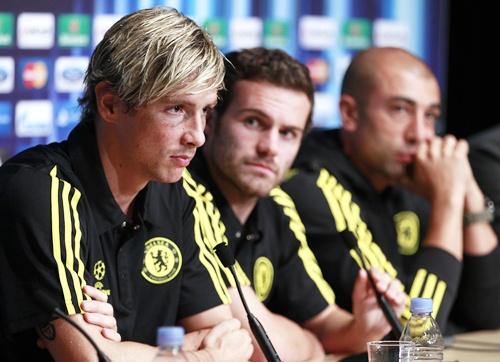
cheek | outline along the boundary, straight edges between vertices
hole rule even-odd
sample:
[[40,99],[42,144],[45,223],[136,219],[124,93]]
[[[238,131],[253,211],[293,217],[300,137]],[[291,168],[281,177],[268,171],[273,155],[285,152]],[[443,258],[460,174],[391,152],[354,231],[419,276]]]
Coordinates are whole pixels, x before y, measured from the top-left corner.
[[300,142],[291,144],[283,145],[279,147],[280,153],[278,157],[278,161],[281,173],[285,173],[291,166],[296,157],[300,146]]

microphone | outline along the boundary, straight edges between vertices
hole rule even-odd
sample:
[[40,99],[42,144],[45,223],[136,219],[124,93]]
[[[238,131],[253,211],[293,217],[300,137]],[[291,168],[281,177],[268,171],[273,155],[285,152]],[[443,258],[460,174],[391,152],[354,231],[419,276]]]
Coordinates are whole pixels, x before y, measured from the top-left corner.
[[63,319],[80,332],[89,342],[95,350],[97,354],[99,362],[111,362],[110,358],[100,349],[92,338],[84,329],[71,319],[70,319],[66,313],[56,306],[54,302],[46,293],[39,289],[36,289],[34,293],[35,298],[40,302],[45,309],[54,312],[58,316]]
[[361,261],[361,268],[367,272],[369,282],[375,293],[378,304],[380,308],[381,308],[386,319],[392,327],[391,334],[395,339],[399,339],[402,333],[402,327],[400,322],[394,311],[385,297],[385,295],[378,290],[375,283],[371,273],[368,269],[365,261],[365,257],[358,245],[358,243],[352,232],[346,229],[342,231],[341,230],[340,235],[348,248],[349,249],[353,249],[360,259]]
[[237,290],[247,315],[248,320],[251,330],[264,354],[268,362],[281,362],[280,358],[275,349],[264,328],[257,318],[251,313],[242,292],[241,287],[234,268],[235,260],[232,254],[225,244],[221,243],[215,246],[214,249],[222,264],[230,270],[235,280]]

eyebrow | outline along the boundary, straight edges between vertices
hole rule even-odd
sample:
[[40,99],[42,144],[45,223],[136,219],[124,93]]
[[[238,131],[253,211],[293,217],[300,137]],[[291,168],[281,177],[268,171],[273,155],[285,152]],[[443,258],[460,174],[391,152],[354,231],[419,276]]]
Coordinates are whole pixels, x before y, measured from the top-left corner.
[[[237,112],[237,115],[239,115],[247,113],[256,113],[261,117],[267,119],[271,119],[271,117],[266,113],[261,111],[261,110],[253,108],[244,108]],[[304,128],[299,127],[291,125],[284,125],[287,129],[291,129],[296,130],[302,132],[304,131]]]
[[[180,97],[171,97],[173,98],[169,98],[164,101],[164,104],[170,105],[181,104],[189,106],[193,106],[197,105],[193,102],[185,99],[183,99]],[[209,103],[204,107],[208,107],[213,108],[217,105],[218,100],[216,99],[212,102]]]
[[[409,104],[413,106],[416,106],[416,102],[412,99],[405,97],[399,96],[395,96],[390,99],[390,101],[401,101]],[[434,103],[425,108],[429,108],[441,111],[441,104],[439,103]]]

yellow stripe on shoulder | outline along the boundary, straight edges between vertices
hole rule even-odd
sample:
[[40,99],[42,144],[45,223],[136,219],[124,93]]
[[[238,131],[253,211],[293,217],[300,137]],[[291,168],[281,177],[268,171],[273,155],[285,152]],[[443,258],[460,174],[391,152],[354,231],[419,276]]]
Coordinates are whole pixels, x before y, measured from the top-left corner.
[[305,227],[296,209],[295,204],[290,196],[279,187],[277,187],[272,190],[270,194],[276,203],[282,207],[284,213],[290,220],[289,227],[300,244],[298,254],[303,263],[306,272],[316,285],[322,296],[329,304],[333,304],[335,300],[335,296],[333,290],[323,277],[321,270],[313,253],[308,246]]
[[226,283],[222,275],[223,273],[227,280],[229,272],[223,267],[220,261],[213,251],[213,248],[220,243],[228,243],[225,233],[225,227],[220,218],[220,213],[213,203],[213,198],[210,192],[207,191],[204,185],[195,181],[186,169],[183,174],[183,186],[185,191],[195,202],[195,207],[193,211],[195,220],[194,231],[194,237],[199,249],[199,260],[206,269],[218,294],[220,299],[226,304],[231,302]]
[[[54,166],[49,173],[51,177],[51,217],[52,239],[52,248],[53,256],[57,266],[59,281],[65,303],[67,313],[71,315],[78,313],[73,305],[80,305],[83,300],[83,294],[81,289],[85,282],[83,277],[84,273],[83,264],[79,255],[81,248],[81,234],[80,223],[77,212],[75,213],[80,196],[80,192],[74,188],[67,182],[58,178],[57,173],[57,166]],[[73,294],[77,297],[76,304],[73,300]],[[75,271],[75,257],[78,265]],[[70,280],[68,280],[68,272],[70,276]],[[71,201],[70,194],[73,194]]]

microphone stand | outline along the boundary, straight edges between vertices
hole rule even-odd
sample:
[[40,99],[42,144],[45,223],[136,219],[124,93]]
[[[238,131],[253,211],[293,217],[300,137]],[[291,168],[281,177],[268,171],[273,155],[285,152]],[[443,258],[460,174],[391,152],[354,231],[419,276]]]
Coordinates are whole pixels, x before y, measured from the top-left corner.
[[55,306],[55,302],[43,291],[40,289],[38,289],[33,292],[33,295],[38,302],[48,311],[53,312],[79,331],[89,342],[95,350],[97,354],[99,362],[111,362],[110,358],[100,349],[90,335],[80,326],[76,322],[69,318],[67,314],[59,308],[60,307]]
[[282,362],[270,340],[264,328],[260,322],[251,312],[244,297],[234,266],[234,258],[224,244],[221,243],[215,246],[216,253],[223,265],[229,269],[235,280],[235,282],[240,299],[247,314],[248,321],[252,332],[264,354],[268,362]]

